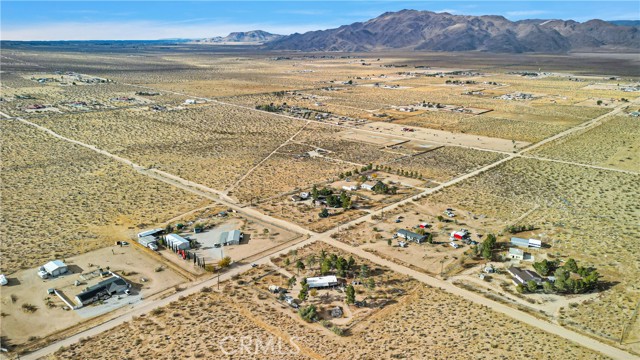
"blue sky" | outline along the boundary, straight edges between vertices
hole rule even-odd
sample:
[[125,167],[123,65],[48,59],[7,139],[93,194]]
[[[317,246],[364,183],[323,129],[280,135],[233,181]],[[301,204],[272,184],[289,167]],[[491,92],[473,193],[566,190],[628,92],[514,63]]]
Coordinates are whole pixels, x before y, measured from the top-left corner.
[[530,18],[547,19],[572,19],[580,21],[596,18],[607,20],[640,20],[640,4],[639,0],[625,1],[449,1],[294,1],[197,1],[193,2],[161,1],[13,1],[1,0],[1,40],[70,40],[196,38],[225,35],[230,32],[261,29],[275,33],[284,34],[331,28],[359,21],[365,21],[388,11],[411,9],[469,15],[502,15],[511,20]]

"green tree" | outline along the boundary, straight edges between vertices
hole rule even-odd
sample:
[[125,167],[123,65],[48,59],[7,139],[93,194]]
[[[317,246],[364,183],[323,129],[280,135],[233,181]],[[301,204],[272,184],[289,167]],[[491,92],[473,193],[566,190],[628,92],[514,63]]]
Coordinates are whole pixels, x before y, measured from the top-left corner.
[[292,277],[288,279],[288,288],[290,288],[294,286],[295,286],[297,280],[295,276],[292,276]]
[[572,258],[571,258],[567,260],[567,261],[563,266],[565,269],[573,273],[577,273],[578,271],[578,267],[576,261]]
[[355,302],[355,290],[353,286],[352,285],[348,285],[346,289],[346,303],[349,304],[354,304]]
[[537,289],[537,284],[535,281],[531,280],[526,283],[527,290],[532,293],[536,291]]
[[369,278],[366,284],[367,288],[371,291],[375,290],[376,284],[373,278]]
[[311,190],[311,195],[313,200],[317,200],[318,198],[318,190],[316,185],[313,185],[312,192]]
[[349,256],[349,258],[347,264],[348,264],[347,269],[350,270],[354,269],[355,265],[355,261],[353,257],[354,256]]
[[319,217],[322,218],[327,218],[329,217],[329,213],[327,209],[328,208],[323,208],[319,214]]
[[329,274],[331,269],[331,261],[329,257],[325,258],[321,265],[321,267],[320,272],[322,276]]
[[289,266],[290,264],[290,260],[287,256],[287,258],[285,258],[284,263],[285,267]]
[[299,309],[299,314],[303,320],[304,319],[307,322],[313,322],[317,317],[317,310],[315,305],[311,304],[307,306]]
[[336,262],[336,272],[337,276],[341,277],[345,277],[346,275],[347,261],[342,257],[338,257],[337,261]]
[[313,253],[306,258],[307,265],[309,268],[313,268],[313,267],[317,262],[316,256]]
[[492,258],[493,254],[493,250],[496,244],[496,238],[493,234],[489,234],[482,244],[482,257],[488,260]]
[[347,210],[351,208],[352,204],[352,202],[351,197],[350,197],[344,192],[342,192],[341,195],[341,204],[343,209]]
[[360,268],[360,277],[363,278],[363,279],[368,277],[369,275],[369,269],[367,265],[363,264]]
[[303,284],[298,296],[298,299],[302,301],[303,301],[307,298],[309,287],[309,285],[305,283],[306,284]]
[[387,242],[388,246],[391,246],[392,244],[392,239],[388,239]]
[[429,233],[427,237],[426,242],[430,244],[433,244],[433,234],[431,233]]
[[304,270],[305,269],[305,265],[304,264],[301,260],[297,260],[296,267],[298,270],[298,274],[300,270]]
[[552,283],[546,281],[544,282],[543,283],[543,291],[548,294],[551,294],[555,292]]
[[232,260],[231,259],[229,256],[227,256],[222,259],[218,261],[218,266],[221,268],[225,268],[229,266],[230,266]]

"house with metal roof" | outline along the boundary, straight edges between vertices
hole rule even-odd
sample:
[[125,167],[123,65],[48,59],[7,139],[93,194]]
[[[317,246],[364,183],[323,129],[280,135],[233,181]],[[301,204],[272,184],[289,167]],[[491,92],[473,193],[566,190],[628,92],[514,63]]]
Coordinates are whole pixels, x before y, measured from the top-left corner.
[[311,290],[312,287],[313,288],[322,288],[333,287],[339,285],[339,283],[336,276],[332,275],[328,276],[318,277],[314,277],[306,278],[306,282]]
[[407,240],[417,242],[415,243],[420,243],[424,242],[427,238],[427,235],[421,235],[417,233],[403,229],[399,229],[396,234],[398,237],[403,238]]

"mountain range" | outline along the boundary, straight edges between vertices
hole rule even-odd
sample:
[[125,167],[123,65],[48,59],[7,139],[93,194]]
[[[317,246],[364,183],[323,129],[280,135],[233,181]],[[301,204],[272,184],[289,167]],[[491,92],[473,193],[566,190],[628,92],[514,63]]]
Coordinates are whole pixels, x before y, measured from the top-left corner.
[[202,43],[226,45],[260,45],[282,38],[283,35],[274,34],[260,30],[252,30],[254,31],[238,32],[233,32],[224,37],[217,36],[217,37],[193,40],[193,43]]
[[627,51],[640,49],[640,28],[636,26],[624,26],[600,20],[590,20],[582,23],[571,20],[532,20],[511,21],[501,16],[490,15],[481,16],[454,15],[447,13],[436,13],[428,11],[403,10],[396,12],[388,12],[365,22],[358,22],[332,29],[307,32],[303,34],[296,33],[288,36],[277,36],[270,40],[264,41],[264,48],[270,50],[327,51],[355,52],[381,50],[433,51],[478,51],[512,53],[536,52],[547,53],[562,53],[579,50],[618,50]]

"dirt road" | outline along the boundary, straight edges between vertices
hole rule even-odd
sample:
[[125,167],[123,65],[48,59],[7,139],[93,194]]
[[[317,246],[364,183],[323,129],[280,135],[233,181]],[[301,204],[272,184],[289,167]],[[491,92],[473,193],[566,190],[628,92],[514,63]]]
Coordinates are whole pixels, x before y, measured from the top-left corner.
[[[13,118],[0,112],[3,117],[35,127],[57,138],[92,150],[130,166],[138,172],[207,198],[229,207],[249,217],[299,233],[312,235],[309,239],[265,256],[254,262],[267,265],[270,257],[286,253],[295,248],[299,248],[317,241],[322,241],[414,278],[424,283],[473,301],[518,320],[615,359],[631,359],[635,357],[624,351],[557,325],[534,317],[524,312],[486,298],[478,294],[465,290],[447,282],[410,269],[348,245],[333,240],[330,236],[349,226],[368,220],[373,216],[410,202],[417,197],[430,194],[451,186],[518,157],[528,157],[519,153],[511,154],[500,160],[435,187],[424,191],[416,196],[403,200],[320,234],[312,232],[297,225],[266,215],[248,207],[243,208],[234,203],[222,192],[155,169],[146,169],[129,160],[110,153],[95,146],[65,137],[49,129],[20,118]],[[100,325],[52,344],[35,352],[21,357],[25,359],[36,359],[49,355],[62,346],[67,346],[87,337],[95,336],[133,318],[176,300],[180,297],[200,291],[203,287],[216,285],[218,280],[214,278],[196,284],[181,292],[172,295],[166,298],[132,305],[129,311]],[[524,153],[550,142],[597,125],[602,120],[621,111],[621,106],[612,111],[540,142],[527,148]],[[227,272],[219,277],[221,281],[228,280],[233,276],[251,269],[251,264],[235,265]],[[556,161],[547,159],[538,158],[542,161]],[[574,164],[578,166],[592,166],[580,164]],[[227,105],[236,105],[218,102]],[[296,120],[302,119],[290,117]],[[601,168],[605,170],[613,169]]]

